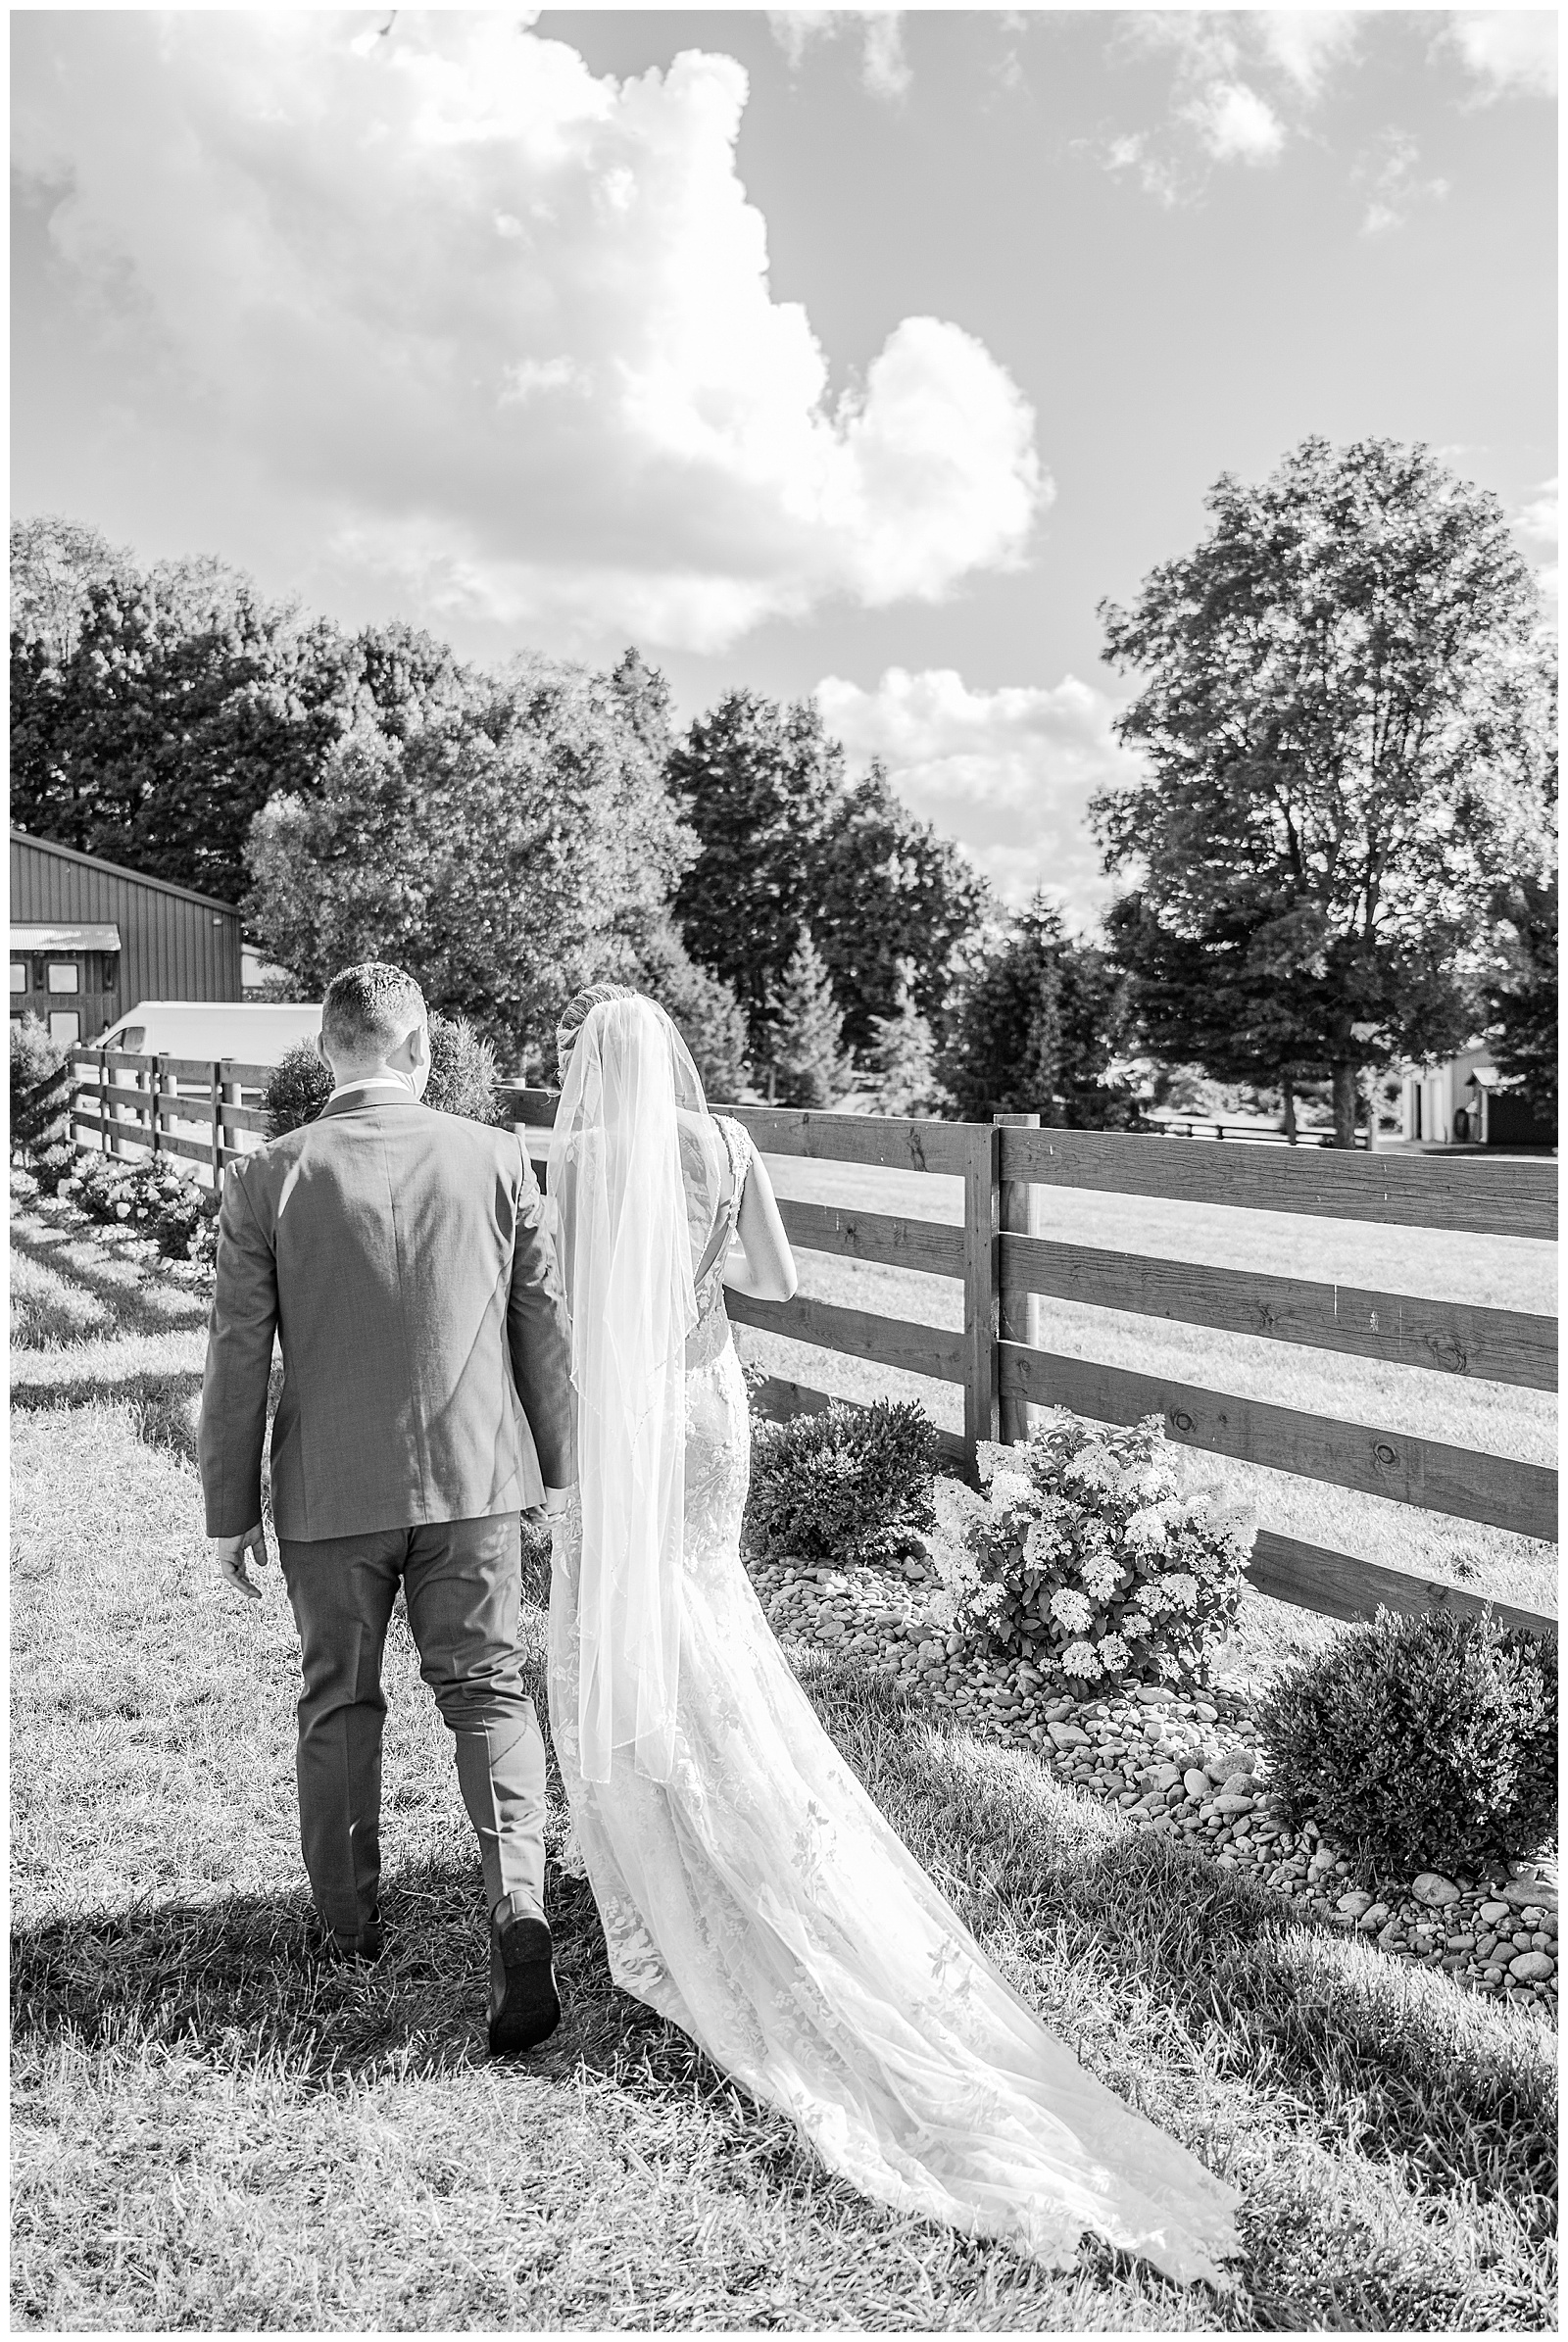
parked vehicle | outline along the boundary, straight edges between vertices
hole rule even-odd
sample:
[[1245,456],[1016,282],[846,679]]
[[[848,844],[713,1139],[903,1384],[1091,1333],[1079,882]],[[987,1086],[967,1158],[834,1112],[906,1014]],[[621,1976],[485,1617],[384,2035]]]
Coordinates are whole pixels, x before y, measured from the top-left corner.
[[197,1059],[227,1058],[241,1063],[274,1066],[299,1040],[314,1040],[320,1030],[321,1003],[149,1000],[140,1002],[91,1046],[140,1054],[170,1055]]

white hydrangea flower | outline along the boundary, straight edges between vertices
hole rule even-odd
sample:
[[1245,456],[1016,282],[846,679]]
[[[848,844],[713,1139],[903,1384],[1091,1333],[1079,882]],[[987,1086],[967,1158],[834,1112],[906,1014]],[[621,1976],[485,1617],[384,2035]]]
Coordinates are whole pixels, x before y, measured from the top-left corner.
[[1005,1444],[989,1441],[977,1441],[976,1446],[977,1470],[981,1485],[988,1488],[997,1472],[1010,1467],[1013,1463],[1015,1451]]
[[1136,1638],[1147,1637],[1151,1632],[1152,1620],[1138,1609],[1129,1608],[1122,1613],[1121,1625],[1124,1635]]
[[1090,1553],[1080,1562],[1079,1575],[1085,1589],[1093,1601],[1102,1603],[1109,1600],[1116,1590],[1118,1575],[1115,1565],[1106,1555]]
[[1170,1573],[1159,1582],[1167,1601],[1190,1613],[1196,1608],[1198,1596],[1198,1581],[1191,1572]]
[[1071,1634],[1085,1634],[1092,1624],[1093,1614],[1091,1605],[1084,1595],[1069,1587],[1062,1586],[1055,1589],[1051,1598],[1050,1609],[1053,1616]]
[[1119,1671],[1127,1666],[1129,1655],[1127,1645],[1121,1635],[1115,1633],[1109,1633],[1102,1636],[1099,1645],[1099,1653],[1103,1669],[1112,1672]]
[[1089,1446],[1078,1453],[1066,1466],[1063,1477],[1069,1483],[1101,1492],[1109,1491],[1115,1488],[1120,1476],[1116,1461],[1098,1446]]
[[1026,1476],[1016,1471],[998,1468],[993,1471],[990,1487],[991,1502],[999,1511],[1019,1503],[1032,1505],[1035,1498],[1033,1485]]
[[1136,1552],[1152,1552],[1161,1550],[1167,1542],[1166,1522],[1158,1506],[1147,1506],[1131,1516],[1125,1526],[1124,1535],[1128,1547]]
[[1102,1672],[1102,1660],[1095,1646],[1082,1640],[1069,1643],[1060,1654],[1058,1664],[1063,1673],[1082,1678],[1095,1678]]
[[1153,1578],[1138,1589],[1138,1598],[1141,1609],[1152,1617],[1156,1617],[1170,1605],[1162,1581]]
[[1062,1538],[1059,1527],[1054,1519],[1049,1518],[1032,1523],[1025,1540],[1025,1558],[1030,1567],[1043,1570],[1060,1557],[1062,1546]]

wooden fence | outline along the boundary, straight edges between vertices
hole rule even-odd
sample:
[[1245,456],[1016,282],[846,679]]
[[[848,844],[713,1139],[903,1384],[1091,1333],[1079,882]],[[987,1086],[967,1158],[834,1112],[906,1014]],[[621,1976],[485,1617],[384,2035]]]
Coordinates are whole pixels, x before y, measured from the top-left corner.
[[81,1147],[86,1133],[102,1150],[117,1155],[145,1152],[170,1155],[201,1165],[216,1185],[225,1164],[244,1148],[245,1138],[258,1145],[268,1130],[261,1098],[274,1069],[228,1059],[203,1060],[77,1047],[72,1053],[69,1125],[72,1143]]
[[[729,1293],[731,1319],[802,1342],[962,1386],[964,1433],[941,1435],[948,1459],[972,1471],[976,1441],[1023,1438],[1029,1405],[1063,1405],[1095,1421],[1121,1424],[1157,1414],[1174,1442],[1542,1540],[1556,1539],[1556,1473],[1545,1467],[1048,1351],[1029,1342],[1029,1303],[1037,1295],[1387,1361],[1412,1370],[1556,1391],[1555,1317],[1177,1261],[1064,1242],[1036,1234],[1039,1191],[1061,1187],[1254,1210],[1556,1243],[1556,1163],[1550,1159],[1417,1156],[1170,1144],[1159,1138],[1038,1129],[1021,1117],[988,1126],[740,1106],[730,1110],[762,1153],[955,1177],[963,1182],[963,1224],[790,1199],[779,1206],[792,1243],[803,1249],[911,1268],[962,1283],[963,1326],[955,1332],[801,1295],[784,1304]],[[204,1165],[212,1177],[266,1130],[259,1101],[270,1068],[80,1049],[74,1052],[73,1130],[112,1149],[163,1150]],[[1362,1617],[1380,1602],[1406,1613],[1441,1605],[1555,1633],[1554,1620],[1263,1529],[1248,1572],[1259,1591],[1334,1617]],[[825,1392],[775,1376],[757,1393],[760,1410],[776,1418],[826,1407]],[[557,1103],[551,1092],[514,1088],[513,1114],[538,1154]]]

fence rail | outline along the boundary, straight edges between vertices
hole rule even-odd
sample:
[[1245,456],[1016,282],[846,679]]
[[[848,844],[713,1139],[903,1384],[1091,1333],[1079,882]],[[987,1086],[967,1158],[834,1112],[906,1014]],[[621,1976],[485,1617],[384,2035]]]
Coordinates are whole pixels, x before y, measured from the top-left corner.
[[[1055,1241],[1037,1232],[1042,1190],[1065,1187],[1197,1204],[1554,1243],[1558,1227],[1554,1162],[1167,1145],[1158,1137],[1040,1130],[1022,1116],[988,1125],[883,1119],[766,1107],[731,1108],[761,1153],[949,1177],[963,1182],[962,1222],[785,1199],[780,1208],[792,1244],[832,1256],[910,1268],[961,1284],[962,1329],[944,1329],[803,1295],[781,1304],[730,1293],[733,1320],[794,1341],[962,1387],[964,1433],[939,1435],[943,1456],[972,1472],[977,1441],[1022,1437],[1029,1405],[1064,1405],[1098,1422],[1125,1424],[1154,1413],[1177,1443],[1546,1542],[1555,1537],[1557,1474],[1542,1466],[1054,1352],[1028,1339],[1036,1296],[1376,1359],[1409,1369],[1549,1391],[1557,1389],[1555,1317],[1246,1272]],[[168,1151],[205,1165],[212,1178],[266,1131],[256,1098],[270,1076],[267,1066],[75,1050],[71,1123],[108,1147]],[[1363,1616],[1379,1603],[1411,1613],[1439,1605],[1556,1633],[1555,1619],[1263,1530],[1248,1570],[1259,1591],[1336,1617]],[[760,1412],[780,1418],[828,1406],[826,1392],[775,1375],[756,1394]],[[537,1154],[556,1106],[553,1093],[514,1086],[510,1108]]]

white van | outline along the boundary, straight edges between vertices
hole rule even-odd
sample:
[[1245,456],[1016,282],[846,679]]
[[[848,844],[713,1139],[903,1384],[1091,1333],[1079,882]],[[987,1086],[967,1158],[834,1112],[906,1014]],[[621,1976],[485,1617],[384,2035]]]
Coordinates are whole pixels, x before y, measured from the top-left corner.
[[315,1041],[320,1029],[321,1003],[146,1000],[127,1012],[91,1046],[135,1054],[156,1054],[209,1060],[226,1058],[241,1063],[274,1066],[299,1040]]

